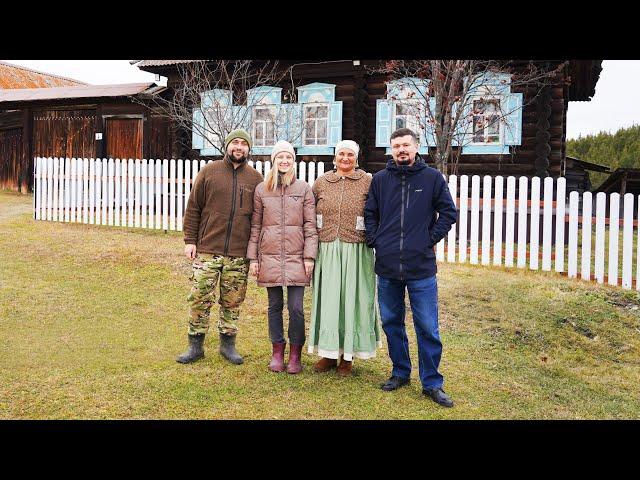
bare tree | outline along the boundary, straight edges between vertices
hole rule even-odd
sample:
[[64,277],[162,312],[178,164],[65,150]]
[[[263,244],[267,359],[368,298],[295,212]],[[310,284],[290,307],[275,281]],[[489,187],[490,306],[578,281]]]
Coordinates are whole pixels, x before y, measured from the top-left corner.
[[[531,62],[498,61],[492,60],[389,60],[381,66],[370,67],[371,73],[385,73],[391,82],[401,80],[391,95],[392,99],[414,99],[418,101],[402,102],[404,118],[413,118],[413,123],[423,129],[426,137],[434,148],[431,154],[438,169],[444,173],[456,173],[462,148],[473,143],[491,143],[498,140],[500,129],[510,128],[505,119],[536,99],[544,87],[557,82],[558,75],[565,67],[566,63],[541,65]],[[527,90],[526,100],[518,103],[501,102],[504,92],[521,92]]]
[[[280,139],[295,142],[302,134],[301,128],[293,128],[292,116],[296,111],[288,107],[295,103],[295,87],[289,68],[281,67],[277,61],[227,60],[195,60],[177,65],[180,80],[168,95],[154,96],[145,100],[151,100],[156,111],[173,122],[176,127],[184,131],[195,133],[203,139],[204,149],[212,149],[216,155],[223,155],[224,138],[234,129],[243,128],[252,131],[254,126],[258,128],[259,134],[253,141],[257,147],[266,139]],[[282,104],[271,104],[267,101],[271,89],[259,87],[271,87],[287,85],[283,90]],[[181,138],[177,141],[184,147],[192,149],[191,138]],[[266,108],[258,109],[253,108],[262,105]]]

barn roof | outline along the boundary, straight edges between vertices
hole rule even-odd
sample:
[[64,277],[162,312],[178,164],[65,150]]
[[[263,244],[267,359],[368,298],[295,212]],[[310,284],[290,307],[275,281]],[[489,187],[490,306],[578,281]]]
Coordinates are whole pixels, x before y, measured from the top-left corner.
[[64,87],[40,88],[0,90],[0,108],[9,103],[38,101],[47,100],[72,99],[97,98],[108,97],[123,97],[141,94],[154,94],[165,89],[165,87],[158,86],[154,83],[133,83],[129,84],[97,85],[88,85]]
[[5,89],[47,88],[69,86],[74,86],[87,85],[86,83],[57,75],[49,74],[25,67],[12,64],[6,62],[0,61],[0,90]]

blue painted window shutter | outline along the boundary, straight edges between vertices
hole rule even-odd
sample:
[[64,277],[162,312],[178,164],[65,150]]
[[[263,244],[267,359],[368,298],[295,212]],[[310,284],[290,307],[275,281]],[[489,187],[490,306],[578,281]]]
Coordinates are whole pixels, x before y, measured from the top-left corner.
[[192,148],[200,150],[204,148],[204,140],[202,135],[204,119],[201,110],[196,108],[193,111],[192,142]]
[[234,129],[241,128],[252,134],[251,124],[252,126],[251,117],[251,109],[245,106],[233,106],[233,117],[232,124]]
[[376,147],[389,147],[390,144],[392,109],[392,102],[385,99],[378,99],[376,105]]
[[282,104],[280,107],[280,113],[278,123],[278,127],[277,140],[285,140],[291,143],[295,147],[302,147],[302,105],[293,103],[291,104]]
[[[455,132],[452,138],[452,146],[463,146],[467,143],[468,137],[467,138],[469,124],[470,125],[468,117],[471,111],[470,105],[467,105],[464,112],[461,115],[456,125]],[[457,114],[458,108],[460,108],[460,103],[458,102],[452,106],[452,121]]]
[[334,147],[342,138],[342,101],[336,101],[329,104],[330,109],[329,114],[329,132],[328,145]]
[[513,93],[504,97],[505,105],[503,108],[504,122],[505,120],[504,131],[504,141],[505,145],[521,145],[522,121],[522,111],[523,93]]

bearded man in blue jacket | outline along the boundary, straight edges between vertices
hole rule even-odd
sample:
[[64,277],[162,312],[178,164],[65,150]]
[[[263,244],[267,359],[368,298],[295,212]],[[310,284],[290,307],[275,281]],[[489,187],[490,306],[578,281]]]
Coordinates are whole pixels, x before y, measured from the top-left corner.
[[387,338],[389,354],[393,364],[392,376],[380,387],[386,391],[391,391],[409,383],[411,368],[405,322],[405,288],[408,292],[418,344],[419,372],[424,394],[440,405],[452,408],[453,402],[443,389],[443,377],[438,371],[442,350],[438,327],[438,311],[435,246],[449,231],[457,219],[457,211],[446,182],[439,171],[427,166],[418,153],[418,139],[411,129],[401,128],[391,134],[392,159],[387,164],[386,168],[373,176],[365,207],[365,223],[367,244],[375,249],[375,271],[378,276],[378,297],[382,326]]

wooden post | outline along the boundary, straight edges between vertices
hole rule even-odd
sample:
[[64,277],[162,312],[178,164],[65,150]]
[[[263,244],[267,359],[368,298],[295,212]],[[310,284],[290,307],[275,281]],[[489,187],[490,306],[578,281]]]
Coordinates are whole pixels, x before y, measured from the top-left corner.
[[[96,117],[94,137],[94,148],[95,158],[103,158],[105,155],[105,151],[106,133],[104,130],[104,123],[102,111],[102,105],[98,103],[96,110]],[[102,140],[95,140],[95,133],[102,133]]]

